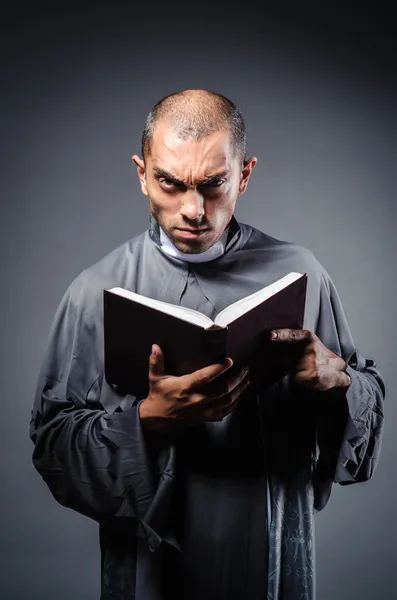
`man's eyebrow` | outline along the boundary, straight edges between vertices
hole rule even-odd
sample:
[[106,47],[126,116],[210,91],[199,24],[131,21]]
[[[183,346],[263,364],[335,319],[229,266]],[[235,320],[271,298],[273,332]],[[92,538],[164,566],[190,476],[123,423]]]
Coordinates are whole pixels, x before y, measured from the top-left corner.
[[184,182],[180,180],[171,174],[162,169],[157,167],[153,167],[153,170],[157,178],[161,178],[162,177],[168,180],[177,185],[184,185]]
[[[164,170],[158,167],[153,167],[153,170],[157,179],[162,177],[169,180],[169,181],[178,186],[185,186],[186,184],[181,180]],[[196,185],[203,185],[220,180],[228,175],[228,171],[227,170],[217,173],[205,179],[195,181]]]

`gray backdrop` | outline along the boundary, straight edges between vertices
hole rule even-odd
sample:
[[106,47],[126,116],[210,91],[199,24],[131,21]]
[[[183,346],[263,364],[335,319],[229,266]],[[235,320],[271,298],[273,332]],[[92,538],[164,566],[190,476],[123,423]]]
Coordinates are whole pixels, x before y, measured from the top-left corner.
[[223,93],[236,102],[246,117],[249,154],[260,158],[246,194],[238,202],[237,217],[277,237],[296,241],[312,249],[329,271],[338,288],[359,350],[377,360],[387,383],[387,423],[380,464],[371,482],[335,489],[327,508],[316,517],[318,600],[391,599],[397,595],[395,491],[396,442],[393,435],[396,424],[395,385],[396,210],[395,197],[396,141],[395,21],[383,4],[353,14],[346,3],[318,10],[315,3],[310,7],[266,9],[248,4],[234,8],[203,3],[183,8],[98,8],[62,9],[36,5],[29,13],[3,12],[1,143],[1,335],[1,458],[2,572],[0,597],[4,600],[88,600],[98,598],[100,561],[97,524],[57,504],[31,464],[32,445],[28,437],[30,411],[38,372],[52,316],[68,284],[81,271],[115,247],[146,228],[148,219],[147,200],[141,194],[130,156],[140,149],[141,129],[148,110],[162,96],[185,87],[204,87]]

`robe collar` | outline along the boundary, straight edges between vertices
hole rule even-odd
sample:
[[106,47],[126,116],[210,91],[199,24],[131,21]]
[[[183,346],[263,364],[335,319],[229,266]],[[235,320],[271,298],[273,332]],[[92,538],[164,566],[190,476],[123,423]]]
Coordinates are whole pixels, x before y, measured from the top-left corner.
[[[218,247],[218,251],[210,252],[212,247],[202,254],[206,254],[205,261],[199,259],[197,260],[192,260],[192,262],[203,262],[213,260],[225,254],[234,246],[241,235],[241,229],[239,224],[233,214],[225,238],[221,237],[214,245],[214,246],[220,242],[221,246]],[[164,240],[164,236],[165,234],[160,227],[154,216],[150,214],[149,217],[149,235],[153,242],[166,254],[170,256],[170,253],[164,251],[162,247]],[[183,253],[178,253],[178,255],[172,257],[174,258],[184,259],[179,256]],[[186,253],[186,262],[189,262],[189,255]],[[167,237],[170,243],[173,247],[171,240]],[[199,257],[199,255],[192,255],[195,257]]]

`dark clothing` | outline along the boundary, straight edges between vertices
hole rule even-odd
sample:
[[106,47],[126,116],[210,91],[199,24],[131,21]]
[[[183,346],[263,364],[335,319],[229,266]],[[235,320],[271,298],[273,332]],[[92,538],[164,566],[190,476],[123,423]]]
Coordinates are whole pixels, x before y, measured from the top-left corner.
[[[300,246],[277,240],[249,226],[233,220],[225,254],[211,262],[190,264],[164,254],[159,245],[158,226],[152,218],[149,231],[128,241],[82,273],[70,285],[55,315],[38,383],[31,424],[34,464],[58,502],[99,522],[102,560],[102,600],[164,600],[182,598],[186,600],[260,600],[313,600],[314,592],[313,514],[327,504],[333,482],[347,484],[369,480],[378,461],[383,425],[384,383],[373,361],[362,357],[355,348],[337,292],[327,273],[310,251]],[[154,448],[143,435],[138,413],[139,397],[123,396],[105,382],[103,370],[103,289],[119,286],[164,301],[194,308],[212,317],[227,306],[292,271],[309,274],[304,328],[314,331],[326,346],[347,360],[351,384],[343,400],[328,393],[313,393],[292,384],[287,377],[253,397],[248,395],[235,411],[220,422],[206,423],[165,440]],[[267,524],[266,485],[270,485],[271,523]],[[140,343],[131,332],[131,343]]]

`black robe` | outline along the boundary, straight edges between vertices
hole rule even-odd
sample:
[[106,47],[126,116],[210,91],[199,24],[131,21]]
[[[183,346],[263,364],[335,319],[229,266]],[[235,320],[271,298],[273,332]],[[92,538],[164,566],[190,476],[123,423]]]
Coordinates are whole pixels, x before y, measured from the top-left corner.
[[[79,275],[68,288],[55,314],[37,387],[30,432],[34,445],[33,462],[57,501],[99,522],[102,560],[101,600],[235,599],[312,600],[315,595],[314,572],[313,515],[327,504],[333,482],[344,484],[366,481],[372,476],[379,455],[383,426],[384,384],[374,362],[358,353],[354,345],[338,295],[328,274],[307,248],[277,240],[233,219],[224,255],[207,263],[188,263],[166,255],[160,247],[158,225],[151,217],[149,230],[125,243]],[[213,317],[230,304],[292,271],[308,272],[308,288],[304,327],[315,332],[326,346],[347,360],[351,384],[342,400],[327,393],[310,393],[285,377],[256,396],[247,396],[234,412],[220,422],[206,423],[171,437],[149,442],[144,436],[138,413],[140,398],[121,394],[104,380],[103,368],[103,289],[118,286],[152,297],[193,308]],[[131,331],[131,343],[140,343]],[[268,507],[272,522],[267,523]],[[271,506],[267,507],[268,490]]]

